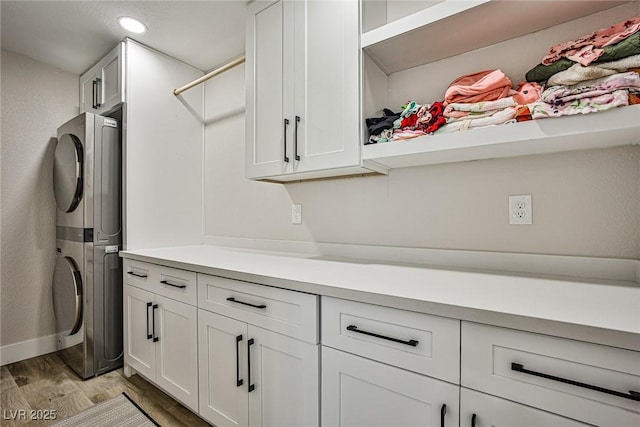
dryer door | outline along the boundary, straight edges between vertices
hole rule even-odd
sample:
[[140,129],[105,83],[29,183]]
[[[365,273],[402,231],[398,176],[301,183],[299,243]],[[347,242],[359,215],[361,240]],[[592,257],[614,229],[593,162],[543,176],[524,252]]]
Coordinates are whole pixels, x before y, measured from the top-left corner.
[[71,257],[63,256],[59,254],[57,258],[54,274],[53,287],[53,298],[57,332],[66,335],[72,335],[78,332],[82,325],[82,301],[83,297],[82,276],[75,263]]
[[82,198],[83,184],[83,151],[81,142],[75,135],[69,134],[64,134],[59,139],[55,150],[53,176],[54,192],[57,205],[61,211],[69,213],[74,211],[77,207]]

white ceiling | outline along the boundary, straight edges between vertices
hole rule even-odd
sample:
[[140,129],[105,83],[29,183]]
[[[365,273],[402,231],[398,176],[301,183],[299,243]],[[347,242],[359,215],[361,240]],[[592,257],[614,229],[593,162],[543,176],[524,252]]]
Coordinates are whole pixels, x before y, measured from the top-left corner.
[[[121,40],[127,36],[205,71],[212,69],[244,53],[246,0],[164,1],[13,1],[1,0],[1,45],[3,50],[8,50],[80,75],[95,63]],[[130,34],[118,25],[116,19],[121,16],[132,16],[144,22],[149,30],[144,34]]]

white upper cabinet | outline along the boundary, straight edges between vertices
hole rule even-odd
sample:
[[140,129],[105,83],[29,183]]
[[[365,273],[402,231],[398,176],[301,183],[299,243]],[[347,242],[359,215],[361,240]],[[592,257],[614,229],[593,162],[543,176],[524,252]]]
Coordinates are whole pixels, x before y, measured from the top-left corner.
[[[246,173],[248,178],[257,178],[284,174],[291,171],[291,146],[286,140],[293,108],[292,87],[284,83],[291,80],[293,49],[287,48],[285,56],[285,33],[288,28],[284,26],[285,14],[290,21],[294,4],[281,0],[273,3],[255,2],[249,6],[247,22],[246,82],[247,88],[246,121],[247,125],[246,134],[247,156]],[[286,33],[287,42],[292,42],[292,36]]]
[[125,101],[124,66],[125,68],[125,42],[120,42],[117,46],[95,65],[80,77],[80,106],[81,112],[89,112],[99,114],[106,114]]
[[294,153],[293,171],[300,172],[357,165],[360,161],[359,145],[353,142],[359,140],[359,31],[358,3],[354,1],[295,1],[294,5],[295,19],[295,91],[294,114],[292,126],[294,130]]
[[[363,55],[363,117],[379,117],[383,107],[399,112],[401,105],[411,99],[423,104],[442,100],[449,84],[459,76],[490,69],[502,69],[515,86],[524,79],[526,72],[539,64],[551,45],[573,39],[640,14],[640,2],[567,0],[548,2],[527,1],[467,0],[414,1],[394,0],[362,0],[363,32],[361,36]],[[635,105],[592,114],[579,115],[485,127],[466,131],[420,136],[413,139],[366,145],[362,148],[363,161],[374,162],[389,168],[409,167],[434,164],[640,144],[640,106]],[[361,143],[368,139],[364,134]]]
[[246,174],[248,178],[280,181],[373,172],[362,165],[360,151],[360,129],[359,90],[360,84],[359,5],[356,0],[330,2],[311,0],[302,1],[280,0],[275,2],[257,1],[248,6],[246,61],[247,96],[246,107]]

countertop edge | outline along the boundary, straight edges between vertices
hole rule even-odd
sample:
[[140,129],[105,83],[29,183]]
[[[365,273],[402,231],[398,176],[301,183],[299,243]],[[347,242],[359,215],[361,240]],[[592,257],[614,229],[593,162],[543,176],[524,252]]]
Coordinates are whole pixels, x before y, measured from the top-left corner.
[[[640,322],[635,329],[631,327],[626,330],[619,330],[602,327],[595,324],[583,324],[497,311],[412,298],[318,283],[290,279],[234,270],[155,255],[147,254],[141,251],[121,251],[120,256],[124,258],[168,266],[204,274],[213,275],[280,288],[338,298],[353,300],[446,317],[549,335],[550,330],[555,336],[640,351]],[[292,256],[291,260],[298,259],[290,254],[281,253],[282,257]],[[229,248],[215,248],[224,250]]]

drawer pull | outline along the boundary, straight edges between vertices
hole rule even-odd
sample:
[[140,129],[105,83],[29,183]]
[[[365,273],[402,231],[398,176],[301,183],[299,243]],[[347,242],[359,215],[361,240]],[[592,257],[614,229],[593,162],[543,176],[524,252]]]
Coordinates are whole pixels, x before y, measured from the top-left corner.
[[233,297],[230,297],[225,300],[232,302],[260,309],[266,309],[267,306],[263,304],[259,305],[256,305],[237,300]]
[[349,325],[346,329],[350,331],[370,336],[391,341],[410,346],[415,347],[419,344],[419,341],[411,339],[407,341],[395,338],[389,337],[375,333],[362,330],[358,329],[357,325]]
[[446,404],[443,404],[441,408],[441,427],[444,427],[445,425],[445,416],[447,411]]
[[239,348],[240,343],[243,339],[243,335],[240,335],[236,336],[236,386],[239,387],[243,385],[243,379],[240,379],[240,373]]
[[159,307],[157,303],[152,306],[152,333],[153,337],[152,342],[158,342],[160,338],[156,336],[156,326],[155,328],[156,319],[155,315],[156,311]]
[[284,121],[284,128],[283,132],[284,140],[284,156],[283,160],[288,163],[289,162],[289,158],[287,155],[287,141],[286,143],[287,135],[287,128],[289,124],[289,120],[285,118]]
[[147,278],[148,276],[149,275],[144,275],[133,272],[127,272],[127,274],[137,277],[142,278]]
[[473,412],[471,419],[471,427],[475,427],[476,425],[476,419],[477,415],[474,413]]
[[146,315],[147,339],[152,339],[153,337],[149,330],[149,308],[153,307],[152,306],[152,302],[148,302],[146,305],[147,309],[146,310]]
[[515,371],[552,380],[600,392],[636,401],[640,401],[640,392],[631,391],[627,394],[592,385],[564,378],[525,369],[522,364],[512,363],[510,368]]
[[248,379],[248,392],[252,392],[255,388],[255,385],[251,383],[251,347],[254,343],[254,339],[252,338],[248,340],[247,352],[248,362],[248,373],[247,371]]
[[165,280],[163,280],[159,282],[162,284],[163,284],[174,287],[181,289],[183,289],[187,287],[187,286],[183,284],[179,285],[171,283]]

